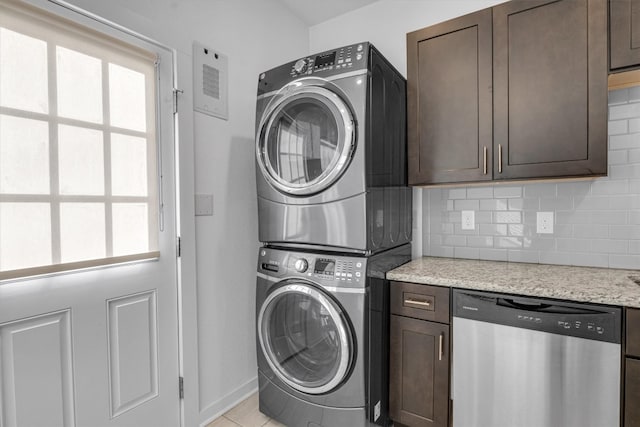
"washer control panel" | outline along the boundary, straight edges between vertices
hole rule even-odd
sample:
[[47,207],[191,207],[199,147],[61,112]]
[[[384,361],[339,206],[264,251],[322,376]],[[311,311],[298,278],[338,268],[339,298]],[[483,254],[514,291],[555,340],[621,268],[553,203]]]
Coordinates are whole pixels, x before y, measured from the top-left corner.
[[258,271],[266,275],[280,278],[303,277],[321,282],[331,286],[352,286],[357,287],[366,285],[366,278],[367,258],[352,256],[339,256],[331,254],[322,254],[302,252],[293,252],[270,248],[262,248],[259,253]]

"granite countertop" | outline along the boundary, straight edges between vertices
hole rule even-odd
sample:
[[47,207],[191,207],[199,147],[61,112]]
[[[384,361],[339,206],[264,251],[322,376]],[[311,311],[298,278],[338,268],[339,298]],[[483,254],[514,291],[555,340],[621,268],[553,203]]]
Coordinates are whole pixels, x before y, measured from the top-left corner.
[[640,270],[627,270],[536,264],[427,257],[423,257],[412,261],[387,273],[387,278],[391,280],[506,293],[623,306],[640,308]]

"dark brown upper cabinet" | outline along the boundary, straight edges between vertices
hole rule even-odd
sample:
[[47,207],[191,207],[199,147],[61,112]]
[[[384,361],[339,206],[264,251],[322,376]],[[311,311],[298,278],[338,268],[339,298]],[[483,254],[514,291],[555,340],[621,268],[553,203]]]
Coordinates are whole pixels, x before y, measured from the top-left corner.
[[481,11],[407,34],[407,91],[409,183],[414,185],[466,181],[492,180],[492,95],[491,91],[492,55],[491,9]]
[[609,0],[610,14],[610,68],[614,71],[623,71],[628,68],[635,68],[640,67],[640,0]]
[[527,179],[607,175],[607,0],[513,0],[506,3],[407,34],[407,103],[408,125],[409,182],[413,185],[511,179]]
[[607,171],[607,110],[608,106],[607,65],[607,0],[571,0],[547,1],[510,1],[493,8],[494,129],[494,179],[512,179],[596,175],[605,175]]

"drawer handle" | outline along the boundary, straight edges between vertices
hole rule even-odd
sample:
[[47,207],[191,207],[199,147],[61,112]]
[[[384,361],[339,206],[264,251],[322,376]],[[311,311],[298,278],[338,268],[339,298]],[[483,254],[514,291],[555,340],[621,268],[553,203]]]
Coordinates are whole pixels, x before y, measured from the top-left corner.
[[415,299],[408,298],[404,300],[405,305],[406,304],[411,304],[420,306],[425,307],[429,307],[431,306],[431,302],[429,301],[415,300]]
[[439,361],[442,361],[443,355],[444,334],[442,332],[439,337]]

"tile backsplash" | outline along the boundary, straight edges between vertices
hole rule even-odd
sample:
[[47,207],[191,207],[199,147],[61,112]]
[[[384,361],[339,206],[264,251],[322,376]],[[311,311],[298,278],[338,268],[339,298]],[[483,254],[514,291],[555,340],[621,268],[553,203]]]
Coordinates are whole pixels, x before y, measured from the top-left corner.
[[[609,92],[609,128],[608,177],[577,181],[538,182],[512,184],[506,183],[478,186],[423,189],[423,255],[476,259],[618,268],[640,269],[640,87]],[[554,213],[554,234],[537,234],[536,219],[539,211]],[[475,230],[463,230],[461,223],[462,210],[475,210]]]

